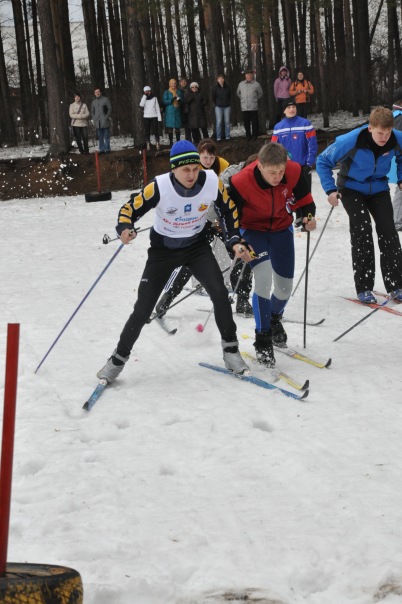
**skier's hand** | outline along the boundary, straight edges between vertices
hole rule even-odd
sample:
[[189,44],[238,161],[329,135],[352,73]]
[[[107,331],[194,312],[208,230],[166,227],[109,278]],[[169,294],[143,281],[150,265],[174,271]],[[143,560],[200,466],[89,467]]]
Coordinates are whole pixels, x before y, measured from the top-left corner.
[[339,202],[339,201],[341,198],[341,194],[338,192],[332,192],[328,197],[328,201],[330,204],[330,205],[335,207],[338,206]]
[[256,255],[253,249],[245,242],[237,243],[232,246],[233,251],[236,257],[246,262],[249,262],[256,258]]
[[303,230],[307,231],[311,231],[315,229],[316,227],[316,222],[315,217],[311,216],[308,217],[304,217],[302,221],[303,223]]
[[123,244],[129,244],[132,240],[136,238],[137,234],[136,230],[134,229],[128,229],[128,228],[121,232],[120,238]]

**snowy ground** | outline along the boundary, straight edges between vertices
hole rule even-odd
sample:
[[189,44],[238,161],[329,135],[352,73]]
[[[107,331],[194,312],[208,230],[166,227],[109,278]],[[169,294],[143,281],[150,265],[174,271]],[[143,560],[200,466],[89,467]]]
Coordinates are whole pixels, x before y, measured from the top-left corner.
[[[306,353],[318,359],[333,358],[330,369],[319,369],[277,353],[277,365],[300,380],[311,379],[309,399],[300,402],[200,367],[200,360],[222,365],[219,333],[212,319],[203,334],[194,328],[205,319],[210,300],[196,295],[171,310],[169,322],[179,328],[176,336],[167,336],[155,322],[146,326],[120,379],[107,391],[88,415],[81,407],[97,383],[95,375],[111,352],[133,304],[146,257],[148,233],[139,234],[134,244],[123,249],[75,317],[37,374],[35,368],[118,247],[118,242],[102,245],[103,234],[113,235],[117,211],[129,193],[119,192],[108,202],[87,204],[83,196],[1,202],[0,209],[3,227],[0,245],[0,335],[0,367],[4,367],[7,323],[21,323],[19,380],[9,552],[8,561],[68,565],[82,573],[86,604],[199,604],[248,601],[276,604],[396,604],[402,602],[402,430],[401,317],[380,311],[335,344],[334,338],[371,311],[341,298],[354,295],[346,212],[336,207],[311,263],[309,276],[308,319],[326,319],[322,326],[308,328]],[[318,206],[319,228],[310,236],[313,248],[330,210],[314,172],[313,193]],[[303,319],[304,282],[288,305],[287,317]],[[303,352],[303,325],[286,323],[290,345]],[[297,279],[305,266],[306,234],[296,233]],[[236,319],[239,336],[253,334],[253,319]],[[252,339],[242,339],[242,350],[252,351]],[[140,222],[143,228],[151,225],[151,213]],[[384,290],[378,273],[376,289]]]

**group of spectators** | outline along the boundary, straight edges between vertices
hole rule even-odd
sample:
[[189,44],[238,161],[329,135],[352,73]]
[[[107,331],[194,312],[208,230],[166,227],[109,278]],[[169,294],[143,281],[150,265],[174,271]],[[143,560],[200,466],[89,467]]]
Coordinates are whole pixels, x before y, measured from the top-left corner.
[[[162,97],[161,106],[150,85],[144,86],[140,106],[143,110],[144,133],[146,148],[150,150],[151,135],[155,135],[156,149],[160,146],[160,125],[163,117],[165,130],[169,138],[170,148],[175,137],[178,142],[181,137],[181,129],[184,129],[184,138],[197,145],[202,138],[208,138],[208,123],[206,109],[209,101],[208,96],[201,90],[198,82],[194,81],[189,84],[186,78],[182,77],[178,82],[173,78],[169,80],[169,84]],[[88,155],[88,122],[91,117],[96,130],[96,135],[99,142],[99,153],[110,153],[110,134],[112,105],[109,98],[103,95],[101,90],[98,86],[94,91],[94,97],[90,111],[78,92],[74,94],[74,102],[69,106],[72,134],[76,141],[80,153]],[[283,65],[274,84],[274,93],[277,104],[277,122],[281,120],[286,101],[290,98],[294,100],[300,117],[307,118],[310,99],[315,90],[302,71],[298,71],[296,80],[291,83],[289,70]],[[253,70],[247,70],[244,75],[244,80],[239,83],[235,94],[239,98],[245,131],[247,140],[256,139],[260,133],[258,114],[259,104],[263,94],[262,86],[254,77]],[[217,141],[230,140],[232,94],[230,86],[226,82],[224,75],[219,74],[211,91],[211,95],[215,110],[215,137]]]
[[[150,150],[150,135],[154,133],[157,150],[159,146],[159,125],[162,121],[162,112],[164,116],[164,126],[169,138],[170,147],[172,147],[175,135],[176,142],[180,140],[181,135],[180,130],[184,129],[185,139],[197,145],[202,138],[208,138],[208,123],[206,109],[209,101],[208,96],[201,89],[199,83],[194,81],[190,83],[184,77],[179,80],[171,79],[168,88],[163,94],[160,106],[149,85],[145,86],[140,105],[144,111],[145,143]],[[281,67],[279,75],[274,84],[274,92],[277,103],[277,122],[281,119],[285,101],[290,98],[294,100],[300,116],[306,119],[309,109],[311,95],[314,93],[314,87],[302,71],[298,71],[295,81],[291,83],[289,71],[286,67]],[[254,70],[247,70],[244,75],[244,80],[239,83],[236,94],[239,99],[246,136],[247,140],[256,139],[260,133],[258,111],[263,92],[261,85],[254,77]],[[219,74],[211,91],[211,95],[215,110],[215,137],[217,141],[230,140],[230,122],[232,98],[231,89],[223,75]]]

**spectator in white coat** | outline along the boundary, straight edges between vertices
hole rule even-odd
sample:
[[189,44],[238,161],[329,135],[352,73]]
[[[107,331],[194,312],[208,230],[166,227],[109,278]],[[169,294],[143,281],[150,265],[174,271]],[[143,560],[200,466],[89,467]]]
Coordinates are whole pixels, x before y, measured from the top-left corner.
[[143,89],[144,94],[141,99],[140,104],[144,111],[143,115],[143,119],[145,135],[145,141],[147,150],[150,150],[150,140],[151,134],[154,134],[156,143],[156,149],[159,150],[159,133],[158,122],[162,121],[160,108],[157,97],[154,95],[150,86],[145,86]]
[[89,154],[88,139],[88,119],[90,115],[87,105],[82,101],[81,96],[77,91],[74,96],[74,102],[69,107],[69,115],[71,119],[71,124],[74,136],[76,138],[78,149],[81,154]]
[[258,105],[263,93],[261,86],[254,78],[254,74],[252,70],[245,71],[245,80],[239,83],[237,90],[237,95],[240,100],[243,119],[247,140],[257,139],[259,132]]

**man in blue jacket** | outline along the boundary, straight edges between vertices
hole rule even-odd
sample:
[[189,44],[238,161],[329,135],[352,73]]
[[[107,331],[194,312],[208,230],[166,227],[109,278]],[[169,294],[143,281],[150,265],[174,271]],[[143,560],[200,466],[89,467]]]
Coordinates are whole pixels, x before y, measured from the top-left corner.
[[[371,218],[375,223],[380,253],[380,264],[383,279],[387,292],[395,294],[395,299],[402,302],[402,251],[400,242],[393,220],[393,213],[387,176],[394,156],[396,161],[398,186],[402,187],[402,132],[394,129],[394,117],[390,109],[379,107],[371,112],[368,125],[365,125],[339,137],[317,157],[316,169],[331,206],[337,206],[340,198],[349,217],[353,267],[355,284],[358,299],[364,303],[376,303],[373,293],[375,278],[375,257]],[[339,167],[336,185],[333,175],[334,167]]]
[[[288,152],[290,159],[302,165],[303,173],[311,193],[311,174],[312,168],[315,163],[318,149],[318,145],[315,128],[309,120],[297,115],[297,105],[293,96],[282,101],[283,110],[285,118],[275,125],[271,141],[282,144]],[[302,226],[302,215],[300,209],[296,213],[295,225],[298,227]]]

